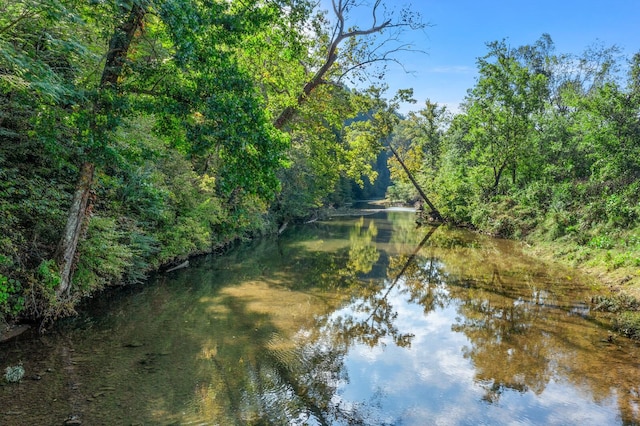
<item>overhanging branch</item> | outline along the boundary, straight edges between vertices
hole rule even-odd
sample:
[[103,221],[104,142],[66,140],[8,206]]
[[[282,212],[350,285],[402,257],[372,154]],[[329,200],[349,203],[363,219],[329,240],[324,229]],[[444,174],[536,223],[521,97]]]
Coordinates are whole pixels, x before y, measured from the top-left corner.
[[[379,15],[379,10],[383,0],[376,0],[372,8],[372,24],[367,28],[358,28],[346,29],[346,16],[349,9],[358,5],[357,0],[332,0],[332,7],[336,20],[332,35],[328,45],[324,62],[307,82],[298,96],[295,105],[286,107],[274,121],[274,127],[281,129],[292,119],[298,107],[307,101],[310,94],[319,86],[332,80],[328,76],[339,57],[339,47],[345,40],[365,37],[375,34],[380,34],[386,30],[392,28],[400,29],[407,28],[415,29],[425,27],[421,24],[417,25],[413,19],[407,19],[407,15],[403,15],[402,20],[394,21],[389,17],[380,22]],[[389,40],[398,40],[400,30],[383,41],[367,54],[355,63],[349,65],[349,61],[345,59],[346,70],[333,79],[339,82],[346,74],[355,70],[364,68],[376,62],[390,61],[400,63],[389,56],[396,52],[410,50],[408,44],[396,47],[391,47],[385,51],[381,51]]]

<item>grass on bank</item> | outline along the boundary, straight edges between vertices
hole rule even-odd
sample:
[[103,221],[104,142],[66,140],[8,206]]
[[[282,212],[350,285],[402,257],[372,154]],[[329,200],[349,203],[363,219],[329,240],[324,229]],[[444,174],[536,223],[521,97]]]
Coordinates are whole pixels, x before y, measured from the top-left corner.
[[588,239],[577,240],[571,237],[562,238],[552,241],[547,241],[535,237],[527,239],[527,252],[547,261],[559,262],[584,272],[594,280],[592,301],[592,310],[610,313],[613,318],[612,325],[615,332],[633,339],[640,340],[640,230],[638,228],[629,231],[593,233]]

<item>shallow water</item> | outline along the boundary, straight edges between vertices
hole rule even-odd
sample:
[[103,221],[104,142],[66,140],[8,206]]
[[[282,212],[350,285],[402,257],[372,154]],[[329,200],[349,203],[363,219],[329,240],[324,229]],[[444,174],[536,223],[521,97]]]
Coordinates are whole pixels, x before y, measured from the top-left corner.
[[0,347],[0,368],[22,362],[27,374],[21,383],[0,386],[0,425],[62,424],[69,419],[88,425],[136,424],[183,425],[271,424],[275,425],[576,424],[632,424],[640,422],[640,350],[635,343],[609,334],[606,321],[589,311],[587,281],[575,272],[547,265],[523,255],[517,244],[441,227],[415,227],[413,213],[399,210],[344,217],[287,230],[279,239],[266,239],[238,246],[223,256],[195,259],[188,268],[160,276],[143,285],[101,295],[82,308],[86,313],[60,324],[44,336],[25,335]]

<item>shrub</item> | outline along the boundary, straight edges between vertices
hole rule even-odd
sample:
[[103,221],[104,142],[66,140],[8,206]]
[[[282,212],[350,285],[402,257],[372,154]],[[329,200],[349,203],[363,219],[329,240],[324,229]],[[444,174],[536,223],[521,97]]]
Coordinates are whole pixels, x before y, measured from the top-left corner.
[[607,250],[613,248],[614,244],[612,239],[607,235],[598,235],[591,238],[587,245],[592,248],[602,249]]
[[617,316],[614,322],[614,327],[616,331],[628,337],[636,340],[640,339],[640,312],[636,312],[628,311],[621,314]]
[[593,309],[596,311],[613,312],[620,312],[626,310],[630,310],[635,311],[640,309],[640,302],[632,296],[622,293],[609,297],[600,295],[593,298],[592,302],[594,305]]
[[20,282],[16,279],[10,278],[0,274],[0,315],[5,316],[17,316],[24,308],[24,298],[21,294],[22,287]]
[[416,199],[417,193],[415,189],[411,183],[405,182],[398,182],[388,187],[386,197],[391,203],[409,203]]
[[133,263],[133,255],[132,248],[126,241],[128,236],[118,225],[114,218],[94,216],[90,223],[86,239],[81,242],[79,250],[82,254],[79,261],[77,270],[73,279],[74,285],[83,293],[88,294],[105,286],[121,280]]

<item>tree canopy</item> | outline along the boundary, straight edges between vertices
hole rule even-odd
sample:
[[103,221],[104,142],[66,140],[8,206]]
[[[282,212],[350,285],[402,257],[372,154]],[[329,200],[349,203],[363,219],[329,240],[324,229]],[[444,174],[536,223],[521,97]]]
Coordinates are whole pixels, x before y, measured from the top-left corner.
[[[18,0],[0,6],[0,224],[0,310],[5,318],[19,316],[50,319],[72,312],[76,300],[110,284],[141,281],[148,272],[221,247],[238,238],[272,232],[290,220],[309,218],[320,205],[348,200],[352,182],[374,174],[368,163],[376,160],[378,142],[350,137],[346,125],[369,107],[368,94],[348,85],[352,79],[363,79],[378,65],[382,66],[407,45],[395,43],[403,32],[423,28],[416,14],[384,9],[381,0],[368,5],[351,0],[333,0],[331,11],[318,10],[316,2],[305,0],[243,1],[109,0],[84,4],[69,0]],[[367,7],[372,20],[361,28],[347,26],[350,12]]]
[[[429,103],[417,114],[411,114],[399,123],[393,136],[417,177],[429,190],[434,202],[450,222],[467,225],[496,236],[526,239],[532,243],[552,241],[573,261],[604,265],[607,269],[631,272],[640,264],[638,241],[640,212],[639,186],[640,178],[640,104],[638,100],[638,54],[625,59],[617,48],[597,44],[587,47],[582,55],[557,54],[551,37],[546,34],[530,45],[511,47],[504,40],[487,43],[487,54],[477,60],[478,80],[470,89],[460,112],[451,119]],[[404,184],[397,173],[388,195],[405,200],[414,199],[416,191]],[[442,118],[434,121],[420,121],[419,116]],[[624,275],[622,282],[632,280],[634,275]]]
[[[81,3],[70,0],[15,0],[0,7],[0,287],[0,311],[5,319],[21,317],[52,319],[73,312],[76,301],[108,285],[142,281],[148,272],[177,264],[192,255],[214,251],[237,239],[281,231],[291,221],[313,221],[322,206],[340,205],[391,180],[388,200],[410,202],[422,198],[437,216],[499,236],[569,241],[579,247],[619,250],[605,260],[613,265],[637,265],[640,157],[640,53],[625,59],[616,47],[589,46],[582,55],[557,54],[550,35],[544,35],[529,45],[512,47],[504,40],[487,42],[487,54],[477,60],[478,78],[457,115],[429,100],[420,111],[399,114],[401,102],[412,102],[410,88],[385,99],[385,66],[398,61],[398,53],[411,49],[406,33],[422,35],[426,24],[409,8],[386,7],[383,1],[332,0],[328,12],[309,0],[242,1],[110,0]],[[350,16],[365,7],[368,19],[352,26]]]

